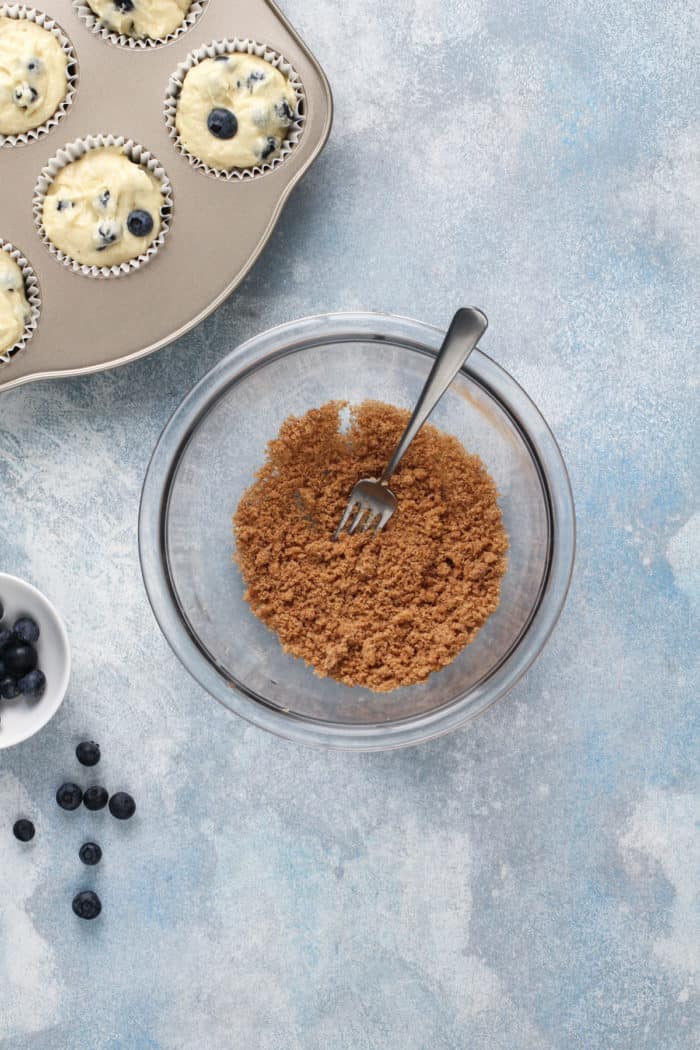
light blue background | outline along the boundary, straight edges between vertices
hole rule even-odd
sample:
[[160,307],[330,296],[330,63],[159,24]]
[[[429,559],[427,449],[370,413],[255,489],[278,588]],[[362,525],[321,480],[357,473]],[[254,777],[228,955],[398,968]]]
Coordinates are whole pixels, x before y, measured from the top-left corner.
[[[44,589],[66,615],[76,667],[68,699],[55,721],[33,741],[0,754],[0,1040],[3,1050],[467,1050],[681,1050],[698,1045],[698,971],[697,615],[700,602],[697,406],[698,153],[698,4],[680,0],[522,0],[352,0],[287,0],[285,8],[327,70],[337,101],[335,129],[326,152],[292,199],[263,258],[239,291],[199,330],[151,359],[97,378],[37,384],[0,395],[0,565]],[[147,460],[163,424],[191,385],[237,343],[273,324],[312,312],[356,308],[394,311],[443,325],[461,303],[481,305],[492,323],[482,346],[520,380],[551,422],[570,467],[579,516],[579,562],[563,620],[543,656],[512,694],[465,730],[417,750],[372,756],[313,753],[273,739],[226,714],[190,680],[163,642],[147,605],[137,564],[136,509]],[[52,800],[57,783],[78,773],[72,748],[85,735],[103,744],[102,780],[137,796],[139,818],[122,827],[103,814],[62,814]],[[80,923],[69,911],[74,890],[95,881],[105,906],[99,923]],[[93,874],[79,866],[76,848],[90,832],[105,848],[104,862]],[[30,848],[19,847],[9,829],[19,810],[35,817],[39,834]]]

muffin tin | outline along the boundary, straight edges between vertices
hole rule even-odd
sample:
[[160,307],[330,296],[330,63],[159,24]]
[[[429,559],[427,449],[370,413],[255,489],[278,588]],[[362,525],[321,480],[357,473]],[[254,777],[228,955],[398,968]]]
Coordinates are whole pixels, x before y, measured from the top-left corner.
[[[0,391],[34,379],[91,372],[122,364],[157,350],[187,332],[218,306],[241,281],[265,246],[290,192],[324,147],[332,122],[332,100],[329,85],[319,64],[271,0],[248,0],[231,6],[229,0],[207,0],[193,24],[165,44],[142,47],[121,46],[89,28],[79,16],[73,0],[48,0],[38,8],[53,19],[71,41],[78,63],[78,90],[64,118],[47,134],[29,143],[0,148],[2,178],[0,198],[0,236],[20,250],[35,272],[41,293],[41,317],[30,344],[0,366]],[[71,272],[53,257],[41,239],[32,214],[32,201],[41,170],[68,142],[102,134],[133,140],[149,150],[163,166],[172,186],[173,214],[167,241],[147,266],[114,281]],[[173,143],[166,124],[165,103],[171,76],[193,51],[213,42],[227,40],[253,41],[284,57],[302,84],[303,122],[293,148],[280,164],[244,179],[218,179],[192,166]]]

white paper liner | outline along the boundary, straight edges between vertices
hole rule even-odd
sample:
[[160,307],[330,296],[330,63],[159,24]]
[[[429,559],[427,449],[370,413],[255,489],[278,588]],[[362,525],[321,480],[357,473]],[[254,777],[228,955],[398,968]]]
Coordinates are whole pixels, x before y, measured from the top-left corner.
[[101,23],[98,15],[82,0],[73,0],[73,6],[78,16],[91,32],[105,40],[111,44],[132,49],[145,49],[163,46],[177,39],[194,26],[206,8],[209,0],[194,0],[177,29],[163,38],[138,37],[131,37],[125,34],[116,33]]
[[[306,104],[303,85],[292,65],[277,50],[250,40],[233,39],[210,43],[192,52],[170,77],[164,105],[164,115],[169,134],[179,152],[185,157],[193,168],[204,172],[208,175],[230,181],[247,179],[267,173],[282,163],[289,156],[301,137],[305,120]],[[185,77],[191,69],[205,59],[236,52],[254,55],[265,60],[278,69],[286,77],[294,91],[297,99],[295,120],[289,129],[277,157],[254,167],[225,169],[215,168],[201,160],[185,148],[181,141],[176,125],[177,106]]]
[[[163,244],[170,228],[173,210],[172,188],[165,170],[157,159],[141,145],[121,136],[98,134],[67,144],[52,158],[42,170],[36,184],[32,205],[35,224],[42,240],[54,258],[73,271],[84,276],[99,278],[117,277],[134,272],[153,258]],[[90,150],[105,147],[119,147],[129,159],[143,166],[159,180],[163,197],[161,209],[161,228],[158,236],[144,253],[133,259],[107,267],[92,266],[80,263],[57,248],[46,234],[43,224],[43,205],[46,194],[58,172],[68,164],[79,159]]]
[[43,124],[26,132],[12,135],[4,135],[0,133],[0,148],[22,145],[35,141],[47,134],[57,125],[72,105],[78,85],[78,66],[76,54],[71,42],[61,27],[49,16],[30,7],[20,4],[0,4],[0,17],[24,19],[34,22],[57,39],[67,59],[67,85],[65,97],[52,116]]
[[25,295],[31,311],[29,319],[26,323],[22,336],[16,344],[4,351],[0,351],[0,369],[7,364],[19,353],[25,349],[38,327],[41,309],[41,297],[39,283],[34,270],[22,253],[9,242],[0,238],[0,251],[6,251],[21,269],[25,288]]

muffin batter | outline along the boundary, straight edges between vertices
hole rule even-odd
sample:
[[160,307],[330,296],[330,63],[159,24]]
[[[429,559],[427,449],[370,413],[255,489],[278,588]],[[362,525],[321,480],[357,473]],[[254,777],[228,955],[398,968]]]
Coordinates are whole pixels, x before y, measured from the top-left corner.
[[161,226],[161,209],[163,198],[158,180],[141,165],[132,161],[117,147],[104,147],[90,151],[58,172],[45,197],[43,207],[44,230],[56,248],[80,263],[99,267],[117,265],[140,256],[158,236]]
[[243,53],[235,53],[201,61],[186,74],[177,107],[176,125],[183,146],[202,162],[219,169],[248,168],[276,158],[295,118],[296,98],[294,90],[284,75],[270,63],[256,56]]
[[65,97],[67,90],[67,57],[57,39],[47,30],[27,19],[0,17],[0,135],[14,135],[24,133],[43,124],[52,117]]
[[192,0],[88,0],[88,5],[98,17],[102,25],[113,32],[136,38],[164,39],[181,25],[191,5]]
[[23,276],[20,268],[7,252],[0,250],[0,354],[9,350],[21,339],[26,323],[30,320],[31,311],[25,295]]

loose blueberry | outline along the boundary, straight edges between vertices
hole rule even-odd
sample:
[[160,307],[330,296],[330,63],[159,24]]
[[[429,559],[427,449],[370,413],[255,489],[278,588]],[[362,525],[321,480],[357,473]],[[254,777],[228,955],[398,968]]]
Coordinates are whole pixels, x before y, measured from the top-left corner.
[[83,797],[83,793],[80,787],[73,783],[68,782],[62,785],[58,790],[56,794],[56,800],[59,806],[63,809],[71,811],[77,809],[81,804]]
[[135,802],[131,795],[125,792],[118,792],[109,799],[109,810],[114,817],[120,820],[126,820],[131,818],[135,812],[136,808]]
[[136,209],[130,213],[127,219],[127,228],[132,235],[139,238],[148,236],[153,229],[154,221],[150,213],[144,210]]
[[25,643],[33,644],[37,642],[40,636],[40,629],[36,622],[30,617],[21,617],[15,621],[13,628],[13,633],[16,638]]
[[35,669],[19,679],[17,683],[20,692],[26,696],[38,699],[43,695],[46,685],[46,678],[43,672],[39,669]]
[[76,756],[79,762],[85,766],[95,766],[100,760],[101,755],[99,745],[93,741],[82,741],[76,748]]
[[72,908],[75,915],[83,919],[91,920],[99,916],[102,908],[101,902],[97,894],[92,891],[82,891],[75,896],[72,902]]
[[85,842],[80,848],[79,853],[79,857],[82,862],[89,866],[94,866],[102,859],[102,850],[98,844],[91,842]]
[[7,674],[5,677],[0,680],[0,697],[7,700],[11,700],[20,695],[20,690],[16,678]]
[[234,113],[228,109],[219,107],[212,110],[209,114],[207,123],[209,131],[216,137],[222,140],[227,140],[231,139],[236,135],[238,128],[238,122]]
[[261,159],[264,160],[272,154],[277,149],[278,145],[276,138],[272,137],[268,137],[264,146],[261,152]]
[[10,629],[0,626],[0,649],[3,649],[5,645],[9,642],[12,636],[12,633]]
[[13,834],[21,842],[28,842],[35,836],[35,826],[31,821],[25,818],[20,818],[15,823],[13,827]]
[[83,802],[86,808],[93,811],[99,810],[105,807],[108,801],[108,793],[104,787],[98,786],[91,786],[85,792],[83,796]]
[[33,645],[13,640],[3,649],[3,660],[7,673],[19,677],[35,669],[37,665],[37,654]]

